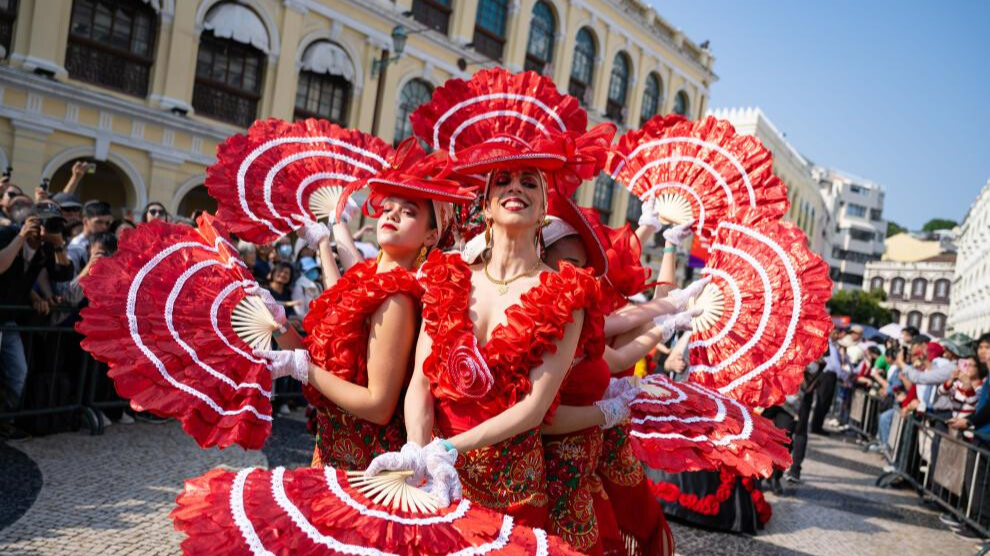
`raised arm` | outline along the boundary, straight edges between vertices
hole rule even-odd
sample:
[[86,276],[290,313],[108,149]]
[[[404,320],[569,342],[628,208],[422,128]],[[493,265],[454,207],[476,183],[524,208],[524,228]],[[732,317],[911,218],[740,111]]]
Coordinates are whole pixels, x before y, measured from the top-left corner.
[[341,264],[345,271],[362,261],[363,257],[359,249],[357,248],[347,223],[339,222],[332,226],[333,235],[337,245],[337,252],[339,256]]
[[434,399],[430,389],[429,381],[423,371],[425,360],[432,350],[433,342],[426,330],[425,321],[421,327],[417,342],[413,375],[406,392],[404,404],[404,413],[408,441],[424,446],[431,441],[434,422]]
[[406,295],[397,295],[388,299],[372,316],[370,339],[367,347],[368,359],[368,386],[364,387],[345,380],[311,363],[309,367],[309,383],[328,399],[343,409],[362,419],[381,425],[388,423],[394,414],[405,378],[405,372],[414,341],[416,312],[415,303]]
[[516,435],[539,426],[553,401],[564,379],[574,357],[584,319],[584,311],[574,312],[574,320],[566,327],[564,336],[556,343],[556,350],[552,353],[547,353],[542,364],[530,372],[532,391],[507,410],[467,431],[448,439],[459,453],[495,444]]
[[610,338],[628,332],[652,321],[656,317],[677,312],[678,308],[674,303],[664,298],[657,298],[645,303],[634,305],[627,305],[615,311],[606,317],[604,328],[605,337]]

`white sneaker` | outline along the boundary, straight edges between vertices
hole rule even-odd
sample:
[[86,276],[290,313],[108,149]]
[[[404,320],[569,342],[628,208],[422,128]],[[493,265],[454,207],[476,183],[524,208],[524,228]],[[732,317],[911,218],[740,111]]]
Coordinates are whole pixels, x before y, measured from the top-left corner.
[[280,415],[289,415],[291,412],[290,407],[289,409],[288,405],[283,405],[279,408],[278,413]]
[[111,426],[112,422],[102,411],[98,411],[99,418],[103,427],[105,428]]
[[126,411],[124,412],[123,412],[121,417],[118,422],[118,423],[123,424],[131,424],[135,423],[135,421]]

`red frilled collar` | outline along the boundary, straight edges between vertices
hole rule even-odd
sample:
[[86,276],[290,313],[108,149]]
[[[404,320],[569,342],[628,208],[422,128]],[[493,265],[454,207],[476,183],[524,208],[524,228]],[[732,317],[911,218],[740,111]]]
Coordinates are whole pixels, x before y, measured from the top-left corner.
[[603,123],[583,133],[572,131],[550,133],[528,142],[518,137],[506,135],[499,136],[459,152],[453,169],[459,173],[475,175],[488,173],[496,169],[529,166],[543,171],[553,178],[549,180],[561,195],[569,197],[576,191],[583,181],[592,179],[604,168],[616,129],[615,124]]

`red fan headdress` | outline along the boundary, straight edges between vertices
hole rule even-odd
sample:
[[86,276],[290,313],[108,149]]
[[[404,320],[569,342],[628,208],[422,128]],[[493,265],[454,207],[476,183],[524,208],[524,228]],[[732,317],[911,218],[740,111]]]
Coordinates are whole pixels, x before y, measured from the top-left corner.
[[604,165],[615,128],[613,124],[603,124],[587,131],[587,115],[574,97],[560,93],[552,80],[531,71],[515,74],[501,68],[480,70],[469,80],[451,79],[435,91],[430,102],[419,107],[410,117],[415,134],[435,149],[447,152],[456,171],[468,174],[484,174],[496,168],[531,166],[554,176],[549,185],[569,197],[584,179],[591,179]]
[[719,224],[709,252],[710,257],[702,273],[713,278],[694,303],[704,311],[696,318],[690,344],[691,379],[752,406],[768,407],[782,403],[787,395],[795,393],[802,382],[804,367],[823,353],[833,324],[824,306],[833,291],[826,262],[809,250],[804,232],[791,223],[767,220],[764,215],[753,209],[737,209]]
[[465,499],[445,509],[425,515],[412,510],[396,509],[387,501],[370,499],[353,486],[346,473],[329,467],[289,470],[279,467],[270,471],[250,467],[237,473],[216,469],[187,482],[171,515],[176,528],[189,536],[181,543],[184,555],[299,554],[317,555],[404,556],[579,555],[565,543],[541,530],[517,525],[512,518],[478,506]]
[[695,220],[697,233],[704,242],[710,240],[718,223],[735,207],[760,208],[767,219],[781,219],[788,207],[786,187],[772,172],[772,154],[756,137],[738,134],[730,123],[710,116],[696,123],[679,116],[654,116],[640,129],[631,131],[622,136],[610,155],[607,170],[613,178],[625,184],[630,193],[643,200],[656,197],[658,216],[662,222],[680,224]]
[[773,470],[789,467],[791,460],[787,446],[789,441],[786,433],[774,426],[773,422],[755,413],[739,402],[700,385],[689,383],[674,383],[663,374],[654,374],[641,380],[642,391],[630,406],[632,411],[630,435],[636,457],[649,466],[671,473],[727,468],[743,476],[769,477]]
[[246,295],[245,288],[257,284],[222,230],[216,229],[214,218],[204,214],[198,221],[199,228],[156,221],[141,225],[135,230],[124,233],[117,254],[100,260],[81,282],[89,302],[76,329],[85,336],[81,346],[99,360],[110,364],[110,375],[120,395],[131,400],[133,409],[179,419],[185,429],[203,448],[215,445],[225,447],[235,443],[247,448],[260,448],[271,431],[271,375],[264,362],[251,354],[253,346],[267,347],[277,324],[258,297]]

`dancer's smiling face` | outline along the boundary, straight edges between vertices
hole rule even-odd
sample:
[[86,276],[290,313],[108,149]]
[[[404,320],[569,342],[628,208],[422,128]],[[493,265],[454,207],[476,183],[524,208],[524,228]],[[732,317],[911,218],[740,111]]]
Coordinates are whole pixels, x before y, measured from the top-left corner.
[[485,215],[494,225],[509,228],[533,228],[541,224],[546,212],[546,185],[542,175],[537,169],[523,169],[514,170],[496,170],[490,177]]

